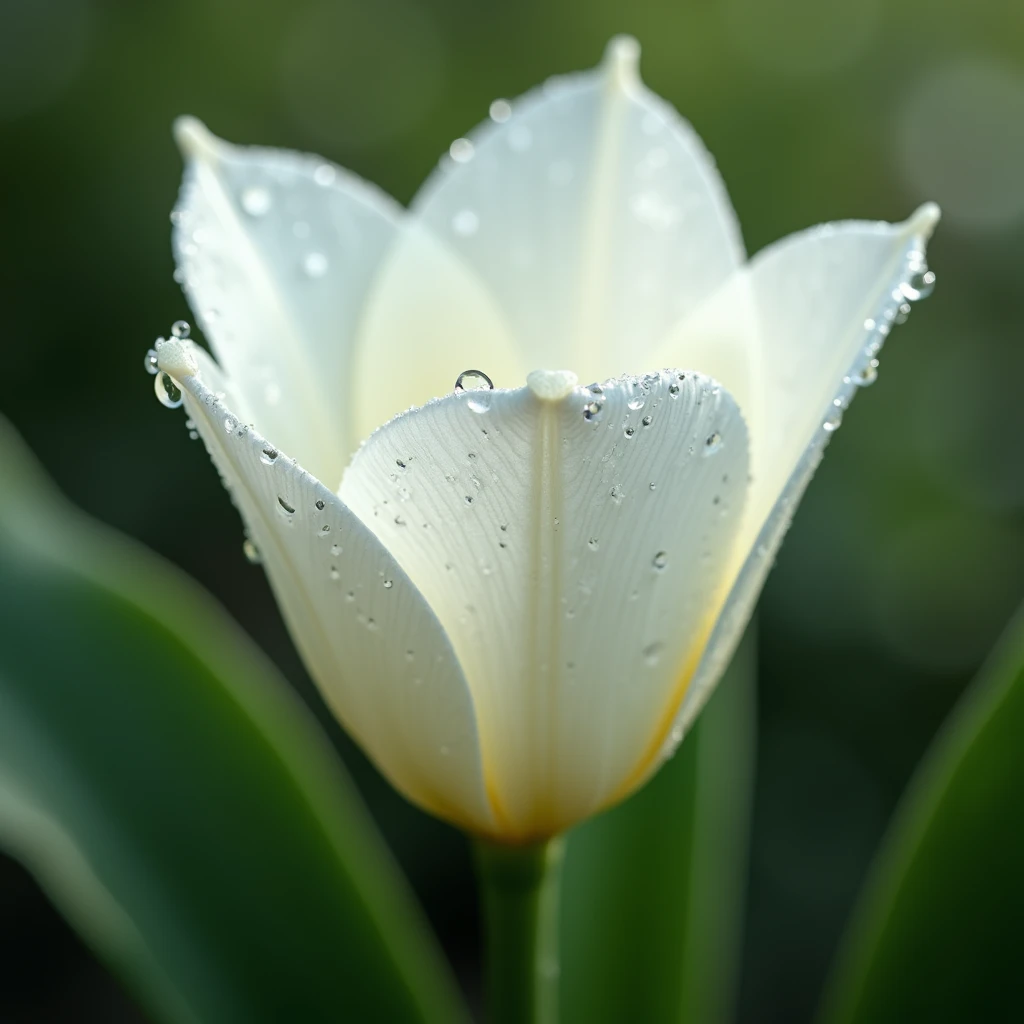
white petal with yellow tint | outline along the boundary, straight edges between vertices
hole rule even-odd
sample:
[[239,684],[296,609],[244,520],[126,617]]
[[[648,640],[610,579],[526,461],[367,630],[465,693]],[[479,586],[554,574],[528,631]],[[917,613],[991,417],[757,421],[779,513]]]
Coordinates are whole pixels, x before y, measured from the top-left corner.
[[412,212],[439,237],[448,241],[485,282],[515,334],[527,366],[565,365],[588,377],[603,377],[629,366],[653,366],[645,350],[725,280],[744,258],[736,219],[714,165],[692,128],[667,104],[644,87],[637,72],[639,48],[634,39],[613,39],[603,64],[594,71],[553,79],[502,110],[500,123],[484,124],[457,143],[414,200]]
[[394,785],[419,805],[472,831],[493,832],[495,825],[485,792],[473,700],[452,646],[432,609],[387,549],[339,498],[271,442],[240,421],[203,381],[217,372],[189,343],[170,341],[158,346],[159,365],[182,386],[185,404],[247,525],[292,635],[328,705]]
[[[934,204],[926,204],[904,223],[852,222],[824,225],[789,237],[765,249],[692,320],[670,338],[660,353],[665,358],[687,358],[725,372],[724,379],[740,393],[751,436],[752,480],[730,595],[677,724],[676,742],[700,709],[741,635],[799,500],[854,393],[877,374],[875,359],[889,332],[923,285],[925,247],[940,214]],[[728,375],[743,362],[736,354],[746,350],[749,361],[746,377]]]
[[196,119],[182,118],[176,125],[176,135],[188,162],[175,220],[174,245],[180,278],[206,337],[261,428],[320,478],[335,487],[359,438],[353,432],[351,404],[345,398],[352,387],[352,357],[356,328],[371,281],[397,232],[405,211],[381,191],[320,158],[285,151],[235,146],[215,138]]
[[485,287],[452,247],[415,222],[409,222],[398,243],[383,261],[366,303],[353,365],[355,387],[349,392],[357,434],[361,439],[400,412],[451,392],[459,375],[467,369],[480,368],[500,387],[519,383],[531,368]]
[[639,782],[670,727],[722,601],[747,487],[746,429],[731,398],[706,376],[665,371],[648,377],[611,380],[595,391],[576,387],[574,374],[531,373],[529,388],[453,395],[399,417],[375,433],[356,455],[343,480],[341,496],[391,551],[433,608],[450,636],[474,697],[490,794],[506,837],[528,838],[562,830],[623,794]]

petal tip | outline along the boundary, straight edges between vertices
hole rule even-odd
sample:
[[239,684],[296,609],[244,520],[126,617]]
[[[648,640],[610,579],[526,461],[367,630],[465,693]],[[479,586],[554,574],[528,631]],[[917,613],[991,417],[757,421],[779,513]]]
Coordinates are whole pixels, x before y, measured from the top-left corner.
[[602,63],[611,81],[623,88],[634,88],[640,85],[639,63],[640,55],[640,45],[636,38],[629,35],[621,34],[615,36],[608,42]]
[[534,370],[527,377],[527,385],[534,396],[543,401],[555,402],[563,399],[571,393],[578,383],[578,378],[576,374],[567,370]]
[[156,347],[159,368],[173,378],[180,381],[197,375],[199,367],[190,342],[172,338],[157,342]]
[[186,115],[177,118],[173,125],[174,138],[185,159],[203,160],[213,162],[216,158],[219,141],[198,118]]
[[940,207],[934,202],[930,201],[922,204],[908,219],[907,226],[913,233],[927,239],[933,232],[941,217]]

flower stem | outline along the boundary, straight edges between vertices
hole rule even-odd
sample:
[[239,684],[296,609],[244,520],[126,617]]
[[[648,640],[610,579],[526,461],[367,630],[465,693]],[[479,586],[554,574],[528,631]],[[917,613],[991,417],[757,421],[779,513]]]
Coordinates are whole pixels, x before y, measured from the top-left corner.
[[558,1024],[558,936],[559,884],[564,841],[559,837],[543,843],[525,846],[506,846],[476,841],[476,857],[482,897],[485,931],[487,1024]]

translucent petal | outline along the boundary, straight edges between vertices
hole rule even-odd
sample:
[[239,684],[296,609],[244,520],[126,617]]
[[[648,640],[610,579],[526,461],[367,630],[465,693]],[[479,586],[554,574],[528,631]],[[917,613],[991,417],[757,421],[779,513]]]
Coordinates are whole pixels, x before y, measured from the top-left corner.
[[351,363],[356,327],[371,280],[397,232],[404,211],[381,191],[319,158],[284,151],[238,147],[214,138],[196,119],[184,118],[176,124],[176,135],[188,162],[174,221],[174,248],[182,283],[207,339],[262,429],[324,481],[335,487],[358,438],[354,432],[351,403],[341,399],[351,388]]
[[924,270],[925,245],[938,219],[938,208],[928,203],[902,224],[851,222],[825,225],[789,237],[765,249],[687,325],[673,336],[661,353],[664,357],[693,359],[696,365],[721,370],[730,356],[747,348],[749,371],[745,380],[724,376],[747,399],[743,409],[750,427],[753,477],[730,595],[673,734],[675,743],[696,715],[739,640],[798,502],[857,387],[874,379],[876,355]]
[[209,360],[188,343],[166,342],[158,348],[160,364],[182,387],[187,412],[193,418],[257,548],[285,620],[311,674],[334,713],[396,787],[426,809],[473,831],[492,832],[495,823],[485,793],[473,701],[455,654],[433,611],[393,557],[339,498],[274,445],[242,422],[208,385],[221,390],[223,383]]
[[693,309],[743,261],[743,250],[735,217],[713,162],[690,126],[640,82],[637,70],[639,49],[634,39],[618,38],[610,43],[604,64],[593,71],[555,79],[497,111],[501,122],[484,124],[455,144],[413,202],[413,212],[439,237],[447,240],[482,278],[514,333],[529,368],[562,364],[587,377],[601,377],[633,367],[654,365],[645,353],[679,317]]
[[498,387],[520,382],[529,370],[489,293],[453,250],[420,225],[410,223],[393,251],[385,258],[366,304],[354,365],[352,401],[357,434],[363,438],[398,413],[451,392],[459,374],[468,369],[482,369]]
[[534,372],[526,389],[456,394],[399,417],[373,435],[355,456],[342,482],[342,498],[373,529],[421,590],[449,633],[474,695],[491,798],[505,835],[521,839],[561,830],[622,795],[638,782],[672,722],[724,596],[724,574],[732,562],[747,481],[746,429],[731,398],[706,377],[667,371],[647,377],[611,380],[596,391],[576,387],[573,373]]

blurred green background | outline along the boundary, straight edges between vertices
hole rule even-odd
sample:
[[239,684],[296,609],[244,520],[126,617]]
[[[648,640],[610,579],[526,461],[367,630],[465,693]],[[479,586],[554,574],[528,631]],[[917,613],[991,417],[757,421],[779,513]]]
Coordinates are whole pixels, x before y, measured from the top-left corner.
[[[240,525],[201,447],[155,399],[142,354],[175,318],[191,319],[172,274],[168,218],[181,170],[168,130],[175,115],[194,112],[227,139],[321,152],[407,201],[450,141],[483,117],[494,97],[514,97],[551,74],[595,65],[609,36],[626,30],[640,38],[644,79],[691,120],[719,161],[751,251],[811,223],[849,217],[901,219],[925,198],[939,201],[946,215],[928,256],[939,277],[936,292],[887,343],[878,383],[856,401],[808,493],[761,602],[759,766],[739,1020],[748,1023],[809,1021],[847,915],[893,806],[922,751],[1024,594],[1024,288],[1024,5],[998,0],[924,5],[918,0],[634,0],[630,3],[522,0],[514,4],[449,0],[150,0],[0,0],[0,300],[3,317],[0,405],[75,503],[185,567],[223,602],[321,712],[259,570],[242,558]],[[0,860],[0,1022],[143,1021],[144,1017],[65,926],[21,868]],[[478,988],[476,896],[463,838],[405,805],[321,714],[423,902],[472,999]]]

